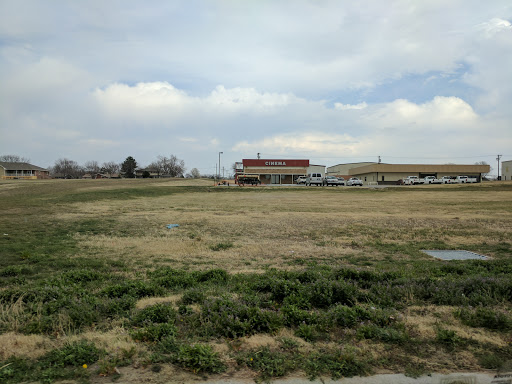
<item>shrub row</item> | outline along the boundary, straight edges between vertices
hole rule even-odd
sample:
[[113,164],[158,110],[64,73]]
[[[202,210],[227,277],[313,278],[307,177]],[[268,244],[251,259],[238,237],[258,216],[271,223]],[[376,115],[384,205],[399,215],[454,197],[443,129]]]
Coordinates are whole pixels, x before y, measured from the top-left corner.
[[89,376],[88,366],[98,361],[106,352],[99,349],[92,343],[85,341],[80,341],[65,345],[64,347],[50,351],[35,361],[31,361],[26,359],[16,357],[12,357],[0,363],[0,382],[7,384],[12,383],[41,381],[39,382],[50,383],[59,380],[83,379]]
[[[334,324],[344,327],[352,327],[358,322],[370,321],[380,326],[394,309],[402,308],[409,304],[426,304],[480,307],[512,302],[512,275],[504,273],[494,277],[463,274],[459,272],[460,264],[455,264],[454,272],[439,276],[429,276],[418,278],[409,278],[400,273],[365,271],[345,268],[333,269],[326,266],[311,268],[301,271],[284,271],[270,270],[261,275],[229,275],[225,270],[215,269],[200,272],[163,268],[148,273],[147,279],[136,279],[110,283],[105,274],[89,269],[68,271],[46,282],[35,285],[22,285],[0,290],[0,304],[9,306],[22,299],[24,314],[16,314],[21,331],[29,333],[52,333],[56,331],[79,331],[86,327],[110,318],[128,317],[134,309],[136,300],[145,297],[166,295],[170,292],[184,291],[181,302],[185,311],[186,305],[197,304],[202,306],[200,322],[204,327],[206,335],[213,336],[237,337],[252,332],[274,332],[282,326],[317,325],[325,328],[325,324]],[[508,271],[508,263],[497,262],[493,268],[481,263],[470,264],[470,270],[478,271],[482,269]],[[377,312],[370,312],[359,303],[367,303],[376,307],[391,309],[379,321],[375,317]],[[228,293],[224,298],[213,298],[208,295],[220,291]],[[7,330],[9,323],[4,321],[0,326],[0,330]],[[499,320],[504,324],[495,326],[504,330],[506,322]],[[439,269],[448,268],[452,264],[443,264]],[[468,322],[477,323],[464,314]],[[234,293],[237,297],[236,302],[230,298]]]

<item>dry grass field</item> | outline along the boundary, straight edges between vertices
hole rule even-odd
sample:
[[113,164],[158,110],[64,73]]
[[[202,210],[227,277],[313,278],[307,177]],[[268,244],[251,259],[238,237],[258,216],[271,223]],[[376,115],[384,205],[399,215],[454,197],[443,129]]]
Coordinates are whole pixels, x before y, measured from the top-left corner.
[[[215,187],[207,180],[54,180],[33,182],[0,181],[0,382],[79,380],[93,382],[164,382],[198,380],[203,376],[269,378],[290,375],[337,377],[382,372],[404,372],[412,376],[430,372],[475,371],[499,368],[511,360],[512,303],[512,183],[384,188]],[[490,256],[488,261],[440,261],[420,252],[424,249],[463,249]],[[67,361],[70,347],[83,360]],[[89,358],[88,369],[81,365]],[[180,224],[169,230],[166,225]]]

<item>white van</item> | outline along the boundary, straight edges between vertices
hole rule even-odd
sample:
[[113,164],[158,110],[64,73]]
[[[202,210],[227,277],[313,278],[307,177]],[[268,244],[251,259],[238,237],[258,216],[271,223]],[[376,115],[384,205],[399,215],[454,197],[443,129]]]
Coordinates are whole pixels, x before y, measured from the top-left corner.
[[310,173],[312,174],[308,174],[306,180],[306,185],[308,186],[315,185],[323,185],[323,177],[321,173]]

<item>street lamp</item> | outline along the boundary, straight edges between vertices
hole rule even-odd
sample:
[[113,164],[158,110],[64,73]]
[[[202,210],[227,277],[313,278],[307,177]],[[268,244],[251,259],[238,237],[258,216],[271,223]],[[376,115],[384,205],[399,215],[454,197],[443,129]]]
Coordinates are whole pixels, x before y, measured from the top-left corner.
[[224,153],[223,152],[219,152],[219,168],[218,166],[219,180],[220,178],[220,170],[221,168],[220,155]]

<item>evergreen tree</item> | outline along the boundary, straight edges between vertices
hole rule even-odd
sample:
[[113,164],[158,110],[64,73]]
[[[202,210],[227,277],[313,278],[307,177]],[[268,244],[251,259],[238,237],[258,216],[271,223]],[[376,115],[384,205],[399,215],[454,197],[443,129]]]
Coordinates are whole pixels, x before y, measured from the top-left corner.
[[127,178],[135,178],[135,169],[137,168],[137,164],[135,159],[133,157],[129,156],[128,156],[121,166],[121,173]]

